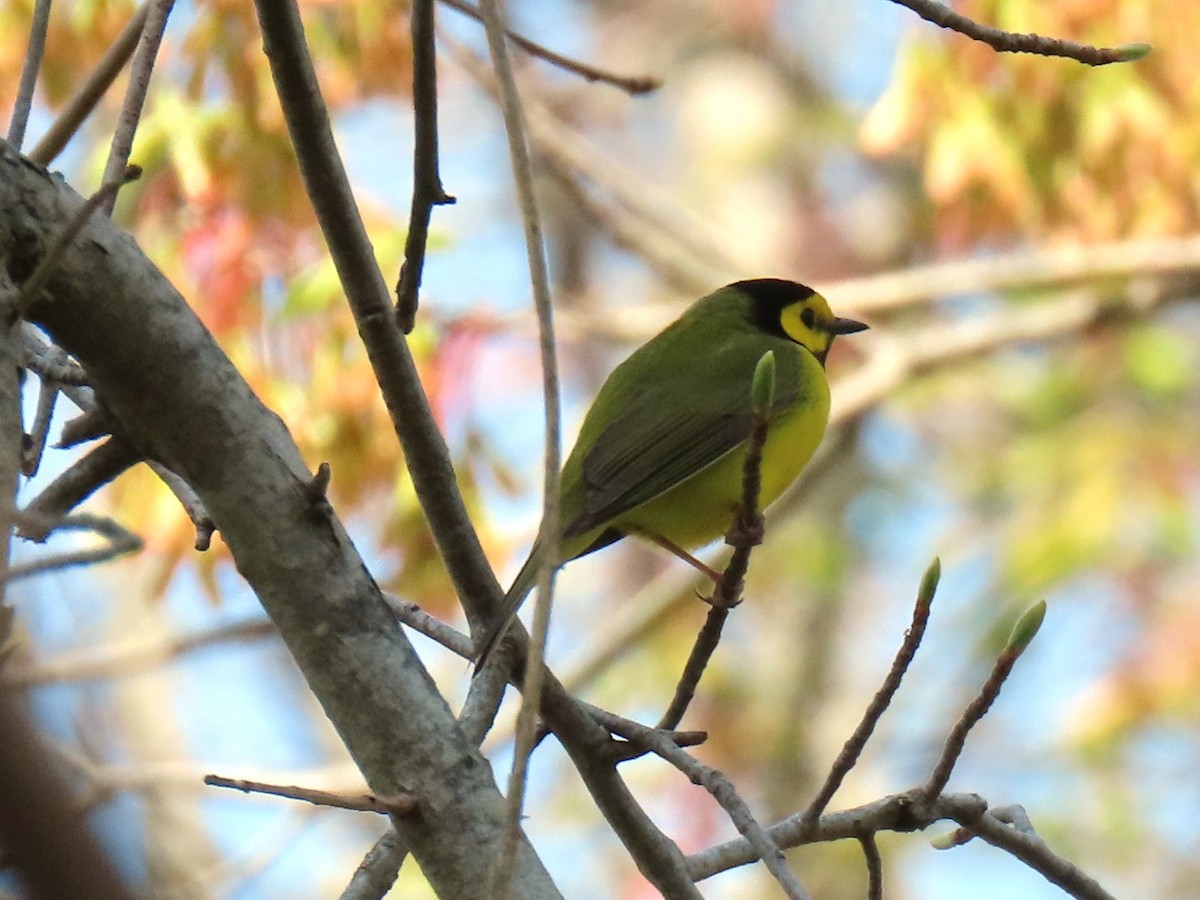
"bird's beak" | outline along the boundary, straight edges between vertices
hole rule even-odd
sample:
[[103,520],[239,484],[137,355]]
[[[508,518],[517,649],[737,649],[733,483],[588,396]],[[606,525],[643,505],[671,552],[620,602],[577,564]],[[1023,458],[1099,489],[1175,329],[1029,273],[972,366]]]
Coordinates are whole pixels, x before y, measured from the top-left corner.
[[827,329],[830,334],[837,335],[843,335],[852,334],[866,330],[870,327],[862,322],[848,318],[836,317],[829,324]]

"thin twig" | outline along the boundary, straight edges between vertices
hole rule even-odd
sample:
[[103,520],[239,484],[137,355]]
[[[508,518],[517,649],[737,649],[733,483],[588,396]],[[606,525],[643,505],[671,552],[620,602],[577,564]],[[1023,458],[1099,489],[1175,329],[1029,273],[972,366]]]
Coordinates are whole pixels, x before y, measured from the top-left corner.
[[328,109],[323,101],[298,13],[291,4],[256,3],[268,58],[304,183],[361,337],[435,542],[475,630],[491,624],[487,599],[501,594],[457,488],[446,445],[433,417],[404,336],[395,325],[391,296],[376,260],[333,137]]
[[109,201],[114,199],[120,188],[141,176],[142,169],[135,165],[125,167],[119,176],[105,180],[99,189],[81,205],[60,233],[53,240],[31,275],[22,285],[16,304],[18,314],[24,315],[39,298],[46,284],[68,248],[96,211],[109,207]]
[[148,459],[149,467],[177,498],[195,529],[194,549],[199,552],[207,551],[211,545],[211,539],[216,530],[216,525],[195,490],[181,477],[160,463]]
[[[585,210],[604,225],[619,245],[649,256],[653,265],[684,293],[701,293],[715,284],[733,280],[736,272],[746,270],[747,264],[730,261],[728,244],[701,218],[679,204],[670,193],[596,147],[561,120],[546,104],[531,96],[526,106],[527,132],[548,175],[554,176]],[[495,97],[498,89],[488,67],[472,50],[441,30],[438,38],[453,60],[484,90]],[[579,182],[586,182],[612,198],[608,206],[601,205]]]
[[980,839],[1009,853],[1078,900],[1117,900],[1094,879],[1072,863],[1058,856],[1035,834],[1031,835],[1004,822],[991,811],[966,810],[950,816]]
[[[134,138],[141,116],[155,62],[174,0],[150,0],[152,5],[141,33],[131,66],[129,82],[112,140],[102,182],[109,183],[117,179],[127,168]],[[116,197],[115,192],[104,203],[104,215],[111,216],[115,205]]]
[[20,532],[24,538],[39,542],[45,540],[55,523],[93,494],[100,487],[110,482],[141,460],[141,456],[122,441],[112,437],[77,460],[28,503],[22,512]]
[[946,739],[940,756],[922,790],[927,797],[933,798],[942,792],[965,745],[965,741],[971,729],[982,719],[997,697],[1016,662],[1027,647],[1040,626],[1045,612],[1045,603],[1041,602],[1027,612],[1018,620],[1008,644],[998,656],[989,676],[976,697],[970,702],[952,728]]
[[[919,788],[886,796],[858,807],[822,815],[815,830],[805,828],[798,814],[766,830],[779,847],[790,847],[849,839],[858,839],[863,835],[886,831],[905,833],[923,830],[939,820],[952,819],[973,830],[982,839],[1009,852],[1030,867],[1080,900],[1113,900],[1112,896],[1071,863],[1055,854],[1048,846],[1009,826],[1001,824],[989,814],[987,801],[975,794],[942,794],[931,800]],[[754,863],[758,858],[749,841],[743,837],[710,848],[688,857],[689,872],[698,881],[740,866]]]
[[37,403],[33,422],[28,434],[28,440],[22,450],[21,468],[22,474],[31,479],[38,471],[48,438],[50,425],[59,392],[58,386],[51,381],[41,380],[39,387]]
[[14,103],[7,139],[18,151],[23,143],[26,129],[36,87],[37,77],[44,54],[46,40],[51,9],[51,0],[37,0],[30,28],[30,34],[17,93]]
[[[83,369],[71,360],[62,349],[44,340],[36,330],[26,322],[22,332],[22,361],[46,382],[61,389],[85,413],[64,425],[59,446],[68,446],[108,432],[107,416],[103,408],[96,404]],[[98,488],[138,462],[142,457],[121,441],[114,438],[86,456],[57,478],[36,498],[27,505],[26,510],[41,516],[44,521],[52,521],[73,509]],[[208,550],[216,527],[199,497],[187,482],[160,463],[149,461],[148,465],[178,499],[196,530],[194,548],[198,551]],[[35,540],[42,539],[34,535],[25,535]]]
[[68,449],[84,443],[111,436],[113,429],[113,423],[110,415],[104,407],[94,403],[85,408],[84,412],[66,421],[60,430],[59,438],[55,445],[56,449]]
[[351,810],[403,816],[420,815],[423,804],[422,800],[410,794],[399,794],[391,796],[380,796],[368,793],[363,794],[332,792],[292,785],[281,785],[209,774],[204,776],[204,784],[213,787],[227,788],[249,793],[259,793],[307,802],[317,805]]
[[859,842],[863,852],[868,875],[868,900],[883,900],[883,876],[882,859],[874,833],[859,836]]
[[414,121],[413,192],[403,263],[397,288],[397,316],[400,327],[406,334],[412,331],[419,303],[418,294],[421,282],[432,210],[435,205],[454,204],[455,198],[445,193],[440,177],[438,159],[436,53],[434,29],[434,0],[414,0],[410,14],[413,54],[413,99]]
[[44,382],[75,387],[87,386],[89,382],[86,372],[60,348],[43,340],[35,341],[29,340],[29,333],[23,328],[21,334],[22,348],[21,365],[33,372]]
[[458,631],[448,624],[424,611],[415,603],[403,599],[389,593],[384,593],[383,597],[400,621],[416,630],[468,661],[473,658],[474,650],[470,637]]
[[1140,59],[1149,52],[1148,46],[1135,44],[1112,48],[1099,48],[1074,42],[1032,34],[1015,33],[983,25],[955,12],[936,0],[891,0],[899,5],[907,7],[929,22],[964,35],[987,45],[1000,52],[1017,52],[1073,59],[1087,65],[1098,66]]
[[853,768],[879,720],[890,704],[918,649],[927,625],[931,604],[940,575],[940,561],[935,558],[922,580],[912,615],[912,620],[885,680],[864,713],[858,725],[839,753],[823,785],[801,817],[814,825],[840,786],[846,774]]
[[610,730],[658,755],[685,774],[692,782],[705,788],[719,804],[739,831],[754,848],[756,853],[788,897],[804,900],[809,896],[789,868],[782,850],[757,821],[730,781],[719,771],[701,763],[676,745],[664,731],[645,726],[592,707],[592,715]]
[[[95,398],[85,371],[58,346],[48,341],[43,332],[28,321],[21,323],[20,331],[21,349],[21,364],[29,368],[41,377],[57,382],[71,401],[82,410],[88,410],[96,405]],[[68,359],[65,367],[59,364],[64,356]]]
[[196,633],[172,633],[125,637],[77,652],[64,653],[23,665],[9,665],[0,681],[0,689],[6,690],[48,684],[57,684],[116,678],[140,672],[165,663],[189,653],[223,643],[245,642],[278,636],[278,631],[269,619],[257,618],[222,625]]
[[[706,620],[695,641],[670,703],[656,727],[669,732],[677,727],[695,695],[700,680],[719,643],[724,624],[731,610],[740,603],[751,552],[762,541],[765,525],[759,509],[762,455],[770,425],[772,400],[759,405],[756,398],[747,397],[748,402],[754,401],[755,411],[751,431],[746,443],[742,474],[742,496],[739,510],[725,541],[734,547],[733,553],[716,585]],[[770,396],[774,395],[774,367],[773,358],[770,367]],[[760,377],[756,368],[755,381]]]
[[[610,73],[553,51],[509,29],[505,29],[505,35],[515,44],[530,55],[540,58],[564,70],[580,76],[590,82],[602,82],[618,88],[633,96],[641,95],[655,91],[661,86],[661,80],[650,76],[622,76]],[[462,0],[440,0],[443,4],[478,21],[483,21],[480,9]]]
[[[67,552],[52,555],[27,563],[12,566],[0,576],[0,583],[7,583],[51,571],[59,571],[68,568],[106,562],[119,556],[140,550],[144,544],[140,538],[114,521],[105,517],[87,514],[79,514],[63,518],[51,524],[50,531],[82,530],[95,533],[108,540],[108,544],[94,549]],[[30,518],[25,511],[17,511],[14,517],[17,522],[29,522]]]
[[508,783],[508,839],[496,871],[494,890],[502,898],[511,891],[525,791],[528,760],[536,742],[537,720],[543,680],[543,659],[553,597],[553,588],[559,548],[560,395],[549,274],[521,103],[508,53],[503,16],[496,0],[483,0],[480,8],[498,88],[519,207],[521,211],[535,309],[537,314],[545,414],[543,500],[538,581],[530,643],[527,653],[521,708],[519,712],[513,764]]
[[29,159],[44,166],[50,165],[115,80],[133,53],[145,25],[151,4],[147,1],[134,14],[123,30],[82,85],[72,97],[43,137],[28,155]]

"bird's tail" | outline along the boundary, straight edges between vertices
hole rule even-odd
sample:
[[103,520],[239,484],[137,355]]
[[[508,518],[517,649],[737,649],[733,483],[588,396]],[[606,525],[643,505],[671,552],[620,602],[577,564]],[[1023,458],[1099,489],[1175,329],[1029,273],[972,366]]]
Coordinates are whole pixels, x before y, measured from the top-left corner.
[[521,605],[532,590],[537,581],[539,548],[536,543],[506,594],[493,623],[485,634],[477,649],[474,672],[478,673],[507,632]]

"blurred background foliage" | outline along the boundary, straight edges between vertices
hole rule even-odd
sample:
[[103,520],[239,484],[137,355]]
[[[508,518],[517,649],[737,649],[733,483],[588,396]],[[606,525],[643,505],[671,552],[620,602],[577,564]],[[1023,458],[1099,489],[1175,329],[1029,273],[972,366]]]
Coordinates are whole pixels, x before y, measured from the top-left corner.
[[[936,552],[947,572],[928,639],[894,708],[834,806],[865,801],[922,780],[947,728],[974,691],[1021,608],[1046,596],[1051,615],[998,707],[974,736],[952,786],[1023,805],[1052,845],[1122,896],[1189,898],[1197,881],[1200,719],[1198,279],[1200,268],[1200,9],[1163,0],[963,0],[954,9],[987,24],[1104,45],[1146,40],[1156,48],[1144,62],[1093,69],[1065,60],[1003,54],[939,30],[880,0],[845,3],[597,0],[508,5],[516,31],[611,71],[661,78],[660,90],[641,99],[519,57],[556,284],[569,428],[607,370],[688,300],[734,278],[776,274],[819,285],[838,310],[870,319],[873,332],[839,346],[830,360],[838,416],[815,471],[774,509],[741,606],[684,726],[710,730],[702,756],[728,773],[767,820],[803,807],[877,685],[906,624],[920,572]],[[331,787],[354,785],[353,770],[241,584],[219,540],[203,555],[178,504],[146,469],[127,474],[94,501],[148,541],[141,557],[91,573],[45,579],[15,592],[25,643],[4,677],[32,689],[55,745],[78,772],[98,826],[126,871],[155,896],[328,896],[340,890],[381,826],[360,816],[199,792],[204,770]],[[331,498],[385,588],[461,623],[293,162],[250,5],[213,0],[176,7],[133,153],[147,174],[122,195],[116,215],[198,311],[266,403],[284,418],[310,464],[332,464]],[[541,405],[523,249],[478,26],[455,10],[439,7],[442,176],[458,205],[438,208],[413,349],[486,549],[506,577],[514,571],[537,526]],[[591,700],[631,716],[658,718],[703,615],[690,574],[656,552],[623,546],[569,567],[562,575],[550,661]],[[411,61],[406,3],[301,3],[325,93],[383,272],[399,272],[411,181]],[[649,897],[554,746],[538,750],[528,826],[569,896]],[[974,845],[937,855],[918,837],[885,840],[889,897],[1060,896],[1013,861]],[[31,137],[46,125],[132,13],[128,2],[82,0],[55,10]],[[706,794],[650,760],[627,766],[639,796],[690,852],[732,833]],[[803,880],[819,898],[862,897],[866,880],[856,849],[833,845],[793,852]],[[123,83],[56,162],[83,194],[98,184]],[[16,85],[32,3],[0,4],[0,82]],[[708,882],[710,896],[772,896],[760,873],[745,869]],[[466,689],[464,664],[422,644],[431,669],[453,699]],[[420,895],[420,873],[404,871],[396,895]],[[950,260],[979,262],[978,279],[950,274]],[[1039,275],[1053,260],[1078,262],[1071,275]],[[894,271],[908,271],[904,292],[888,293]],[[506,764],[503,725],[489,747]]]

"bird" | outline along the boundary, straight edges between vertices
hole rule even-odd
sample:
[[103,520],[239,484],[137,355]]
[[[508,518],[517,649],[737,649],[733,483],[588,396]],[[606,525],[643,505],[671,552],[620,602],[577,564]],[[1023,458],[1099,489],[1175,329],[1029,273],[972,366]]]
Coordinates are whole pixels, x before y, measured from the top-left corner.
[[[686,551],[699,548],[727,532],[740,510],[745,449],[754,423],[750,386],[759,360],[772,350],[775,358],[775,387],[761,463],[760,509],[768,507],[799,475],[823,437],[831,405],[824,361],[835,338],[868,329],[862,321],[834,316],[827,299],[808,286],[779,278],[758,278],[734,282],[699,299],[664,330],[637,349],[606,378],[584,418],[575,444],[560,472],[559,566],[631,536],[650,540],[695,563]],[[541,541],[539,537],[477,648],[476,672],[480,671],[537,581]]]

